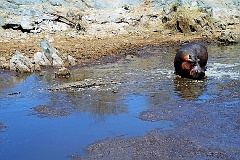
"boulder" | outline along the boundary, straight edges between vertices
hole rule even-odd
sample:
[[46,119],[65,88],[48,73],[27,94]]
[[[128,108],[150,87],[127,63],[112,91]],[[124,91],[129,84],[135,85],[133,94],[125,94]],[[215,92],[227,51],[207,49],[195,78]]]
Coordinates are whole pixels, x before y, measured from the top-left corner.
[[50,62],[51,65],[54,66],[62,66],[63,64],[63,60],[60,55],[58,51],[53,47],[52,47],[48,41],[44,40],[40,43],[42,51],[46,57]]
[[10,70],[11,70],[22,73],[27,72],[33,72],[34,70],[34,65],[31,60],[32,59],[30,59],[22,54],[21,52],[17,51],[16,51],[12,58],[10,60]]
[[41,52],[38,52],[34,54],[34,60],[35,64],[39,64],[41,66],[51,66],[52,64],[51,63],[45,55],[45,54]]
[[61,68],[56,72],[55,73],[55,78],[66,78],[70,77],[70,70],[66,69],[68,68],[63,67]]

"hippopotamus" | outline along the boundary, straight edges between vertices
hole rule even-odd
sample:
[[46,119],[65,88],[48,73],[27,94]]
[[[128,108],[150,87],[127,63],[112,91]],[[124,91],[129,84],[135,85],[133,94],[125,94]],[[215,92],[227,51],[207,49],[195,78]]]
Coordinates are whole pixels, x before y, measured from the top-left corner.
[[184,45],[180,48],[176,54],[174,62],[175,72],[175,73],[183,78],[200,79],[204,78],[206,69],[206,66],[208,58],[208,53],[206,47],[202,44],[194,42],[191,42]]

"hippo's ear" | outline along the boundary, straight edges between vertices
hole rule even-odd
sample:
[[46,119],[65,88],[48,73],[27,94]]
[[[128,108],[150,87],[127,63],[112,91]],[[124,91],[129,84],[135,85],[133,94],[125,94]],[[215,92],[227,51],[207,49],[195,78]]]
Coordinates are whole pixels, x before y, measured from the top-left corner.
[[191,58],[189,54],[182,54],[180,58],[181,58],[182,61],[190,61],[188,60],[192,61],[191,60],[190,58]]

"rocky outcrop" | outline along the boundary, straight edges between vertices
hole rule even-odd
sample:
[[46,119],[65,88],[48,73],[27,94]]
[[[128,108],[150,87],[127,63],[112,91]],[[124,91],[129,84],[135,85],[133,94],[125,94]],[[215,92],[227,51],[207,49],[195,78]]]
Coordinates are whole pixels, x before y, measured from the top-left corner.
[[[48,31],[52,32],[59,31],[66,31],[71,27],[77,30],[85,29],[86,28],[88,32],[98,35],[100,30],[103,32],[103,28],[108,28],[105,30],[109,30],[108,34],[112,32],[116,34],[126,33],[125,28],[129,26],[134,26],[138,24],[144,25],[146,28],[150,24],[155,23],[155,25],[167,21],[177,15],[179,13],[174,14],[176,11],[184,8],[196,15],[198,14],[193,12],[195,12],[197,8],[201,13],[205,13],[201,16],[210,16],[213,20],[222,23],[227,24],[225,25],[239,23],[240,7],[240,2],[235,0],[212,1],[202,0],[197,1],[195,0],[114,0],[116,1],[108,0],[84,0],[80,1],[70,0],[37,0],[33,1],[27,0],[20,1],[16,0],[0,0],[0,26],[6,29],[11,28],[21,30],[25,32],[37,32]],[[198,19],[190,19],[199,23]],[[197,28],[191,28],[192,31]],[[179,14],[179,18],[183,17]],[[193,22],[189,22],[190,26]],[[181,25],[181,20],[178,24]]]
[[[10,68],[10,70],[22,73],[28,72],[39,71],[41,70],[41,66],[46,66],[61,67],[65,64],[63,64],[63,60],[60,55],[58,51],[53,47],[52,47],[48,41],[44,40],[41,42],[41,46],[42,52],[36,52],[33,59],[31,59],[27,57],[22,53],[18,51],[16,51],[14,55],[11,58],[9,64],[5,57],[0,57],[0,69],[6,69]],[[63,67],[57,73],[58,76],[70,76],[70,71]],[[77,61],[72,56],[68,55],[66,59],[68,60],[69,65],[73,66],[77,64]]]

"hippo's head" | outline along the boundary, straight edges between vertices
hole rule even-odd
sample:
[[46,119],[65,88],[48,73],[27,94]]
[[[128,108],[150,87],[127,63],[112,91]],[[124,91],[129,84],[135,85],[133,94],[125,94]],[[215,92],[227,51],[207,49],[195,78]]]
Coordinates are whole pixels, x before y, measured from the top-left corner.
[[206,71],[205,66],[206,64],[201,62],[201,61],[200,57],[196,56],[197,55],[184,54],[181,56],[182,62],[181,67],[182,71],[182,73],[183,71],[187,78],[188,77],[195,79],[202,79],[205,75],[205,69]]
[[177,75],[179,75],[182,77],[196,79],[202,79],[205,75],[206,66],[208,58],[208,53],[206,48],[204,45],[192,42],[189,43],[184,45],[183,45],[181,49],[179,49],[175,57],[174,64],[175,70]]

